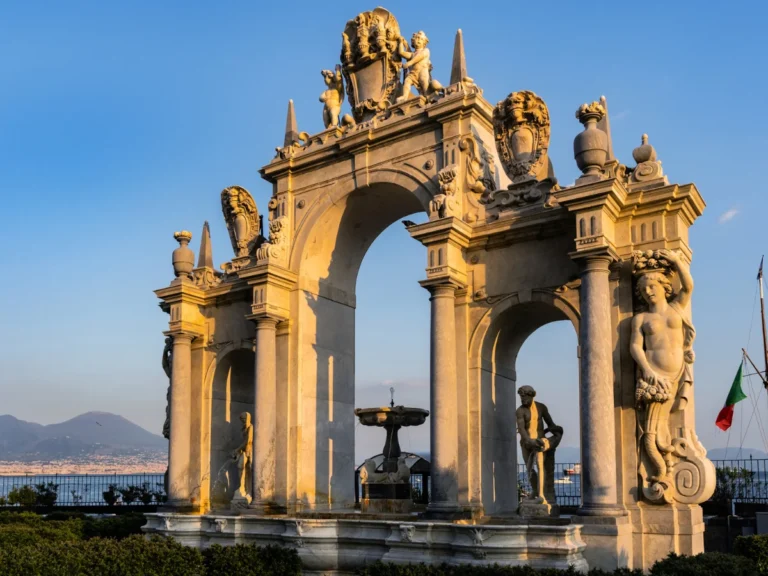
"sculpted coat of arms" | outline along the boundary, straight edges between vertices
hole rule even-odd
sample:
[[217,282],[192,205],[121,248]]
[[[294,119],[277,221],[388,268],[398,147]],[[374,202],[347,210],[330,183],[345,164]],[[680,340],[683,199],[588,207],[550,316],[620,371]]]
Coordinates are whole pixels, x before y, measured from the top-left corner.
[[394,101],[400,90],[400,81],[401,59],[399,55],[401,36],[398,22],[388,10],[379,7],[371,11],[362,13],[347,23],[342,36],[342,48],[341,55],[342,69],[346,82],[347,95],[356,121],[364,121],[377,112],[384,110]]

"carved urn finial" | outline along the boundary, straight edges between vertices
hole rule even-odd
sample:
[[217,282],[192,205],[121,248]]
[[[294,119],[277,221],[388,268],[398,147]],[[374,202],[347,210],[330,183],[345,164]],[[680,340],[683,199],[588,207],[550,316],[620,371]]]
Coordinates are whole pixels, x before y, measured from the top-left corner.
[[649,182],[658,183],[667,183],[663,173],[661,163],[657,158],[657,154],[655,149],[652,145],[648,143],[648,134],[642,134],[641,145],[633,150],[633,158],[637,162],[637,166],[632,170],[630,177],[630,183],[642,183],[647,186]]
[[605,116],[605,110],[599,102],[593,102],[589,104],[584,104],[576,111],[576,117],[584,126],[584,131],[578,134],[574,140],[574,154],[577,165],[583,172],[582,178],[587,178],[591,180],[600,179],[602,172],[608,156],[608,138],[606,132],[599,129],[597,125]]
[[174,271],[176,277],[189,276],[194,267],[194,252],[187,246],[192,238],[192,233],[187,230],[174,232],[174,239],[176,239],[180,246],[173,251],[172,260]]
[[633,159],[639,164],[646,162],[651,162],[656,161],[656,152],[653,146],[648,143],[648,134],[643,134],[641,138],[641,145],[633,150]]

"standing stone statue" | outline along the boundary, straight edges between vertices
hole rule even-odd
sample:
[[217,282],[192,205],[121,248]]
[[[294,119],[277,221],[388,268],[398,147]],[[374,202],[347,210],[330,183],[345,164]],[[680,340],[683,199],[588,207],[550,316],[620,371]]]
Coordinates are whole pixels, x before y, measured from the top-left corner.
[[251,474],[252,470],[253,436],[253,427],[251,421],[251,415],[247,412],[240,413],[240,420],[242,424],[242,442],[240,446],[232,452],[232,458],[237,462],[239,486],[236,492],[232,503],[234,507],[240,507],[250,504],[252,499],[250,492],[250,488],[252,484]]
[[162,430],[162,434],[166,439],[170,439],[171,413],[171,383],[172,369],[173,347],[173,337],[166,337],[162,360],[162,367],[168,379],[168,384],[166,396],[166,415]]
[[521,502],[520,513],[524,516],[548,516],[552,511],[552,505],[555,501],[554,492],[554,454],[563,434],[563,429],[555,424],[545,405],[534,401],[536,393],[532,387],[527,385],[519,388],[518,393],[522,404],[516,411],[517,429],[520,436],[520,445],[533,493]]
[[325,128],[335,127],[339,125],[340,112],[344,96],[344,86],[341,68],[338,64],[333,71],[324,69],[321,73],[328,88],[321,95],[319,99],[324,104],[323,111],[323,120]]

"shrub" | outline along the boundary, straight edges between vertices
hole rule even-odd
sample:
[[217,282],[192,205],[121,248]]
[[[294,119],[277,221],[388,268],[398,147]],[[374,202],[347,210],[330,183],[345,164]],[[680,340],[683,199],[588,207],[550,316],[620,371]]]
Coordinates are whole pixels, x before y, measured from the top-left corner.
[[53,507],[57,501],[59,485],[51,482],[36,484],[34,488],[36,495],[35,505],[43,507]]
[[752,560],[761,574],[768,574],[768,535],[756,535],[754,536],[738,536],[735,541],[734,546],[734,553]]
[[37,492],[30,486],[27,485],[13,488],[8,494],[8,502],[12,505],[17,505],[23,508],[28,509],[34,507],[37,501]]
[[5,506],[7,505],[7,501],[6,497],[2,496],[0,496],[0,506]]
[[10,546],[0,547],[0,574],[7,576],[26,576],[30,574],[44,574],[48,576],[68,576],[75,574],[82,576],[202,576],[204,572],[201,553],[196,549],[186,547],[170,539],[148,539],[135,535],[121,541],[96,538],[88,541],[72,542],[40,542],[34,546]]
[[110,484],[107,491],[102,492],[103,498],[108,506],[112,506],[116,504],[119,498],[118,487],[114,484]]
[[83,521],[83,534],[86,539],[99,537],[101,538],[122,539],[132,535],[137,535],[142,533],[141,528],[146,522],[146,518],[141,514],[135,513],[129,513],[111,517],[97,519],[89,517]]
[[301,575],[301,562],[296,551],[292,549],[275,546],[258,547],[254,545],[246,545],[242,544],[224,547],[215,544],[203,552],[207,576],[231,576],[235,573],[239,576],[297,576]]
[[678,556],[673,553],[666,558],[655,563],[650,572],[650,576],[756,576],[757,568],[754,562],[748,558],[740,556],[715,552],[710,552],[692,556]]

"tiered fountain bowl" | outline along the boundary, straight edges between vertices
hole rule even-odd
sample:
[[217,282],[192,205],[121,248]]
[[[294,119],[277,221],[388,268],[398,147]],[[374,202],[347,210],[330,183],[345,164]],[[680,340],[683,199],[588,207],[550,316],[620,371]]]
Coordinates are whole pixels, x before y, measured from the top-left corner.
[[362,425],[383,427],[386,431],[386,439],[383,451],[384,460],[380,469],[375,471],[362,485],[361,508],[363,512],[390,513],[404,513],[410,511],[412,503],[409,474],[398,473],[398,462],[402,454],[398,438],[398,430],[404,426],[418,426],[424,423],[430,411],[418,408],[391,405],[387,407],[356,409],[355,413]]

